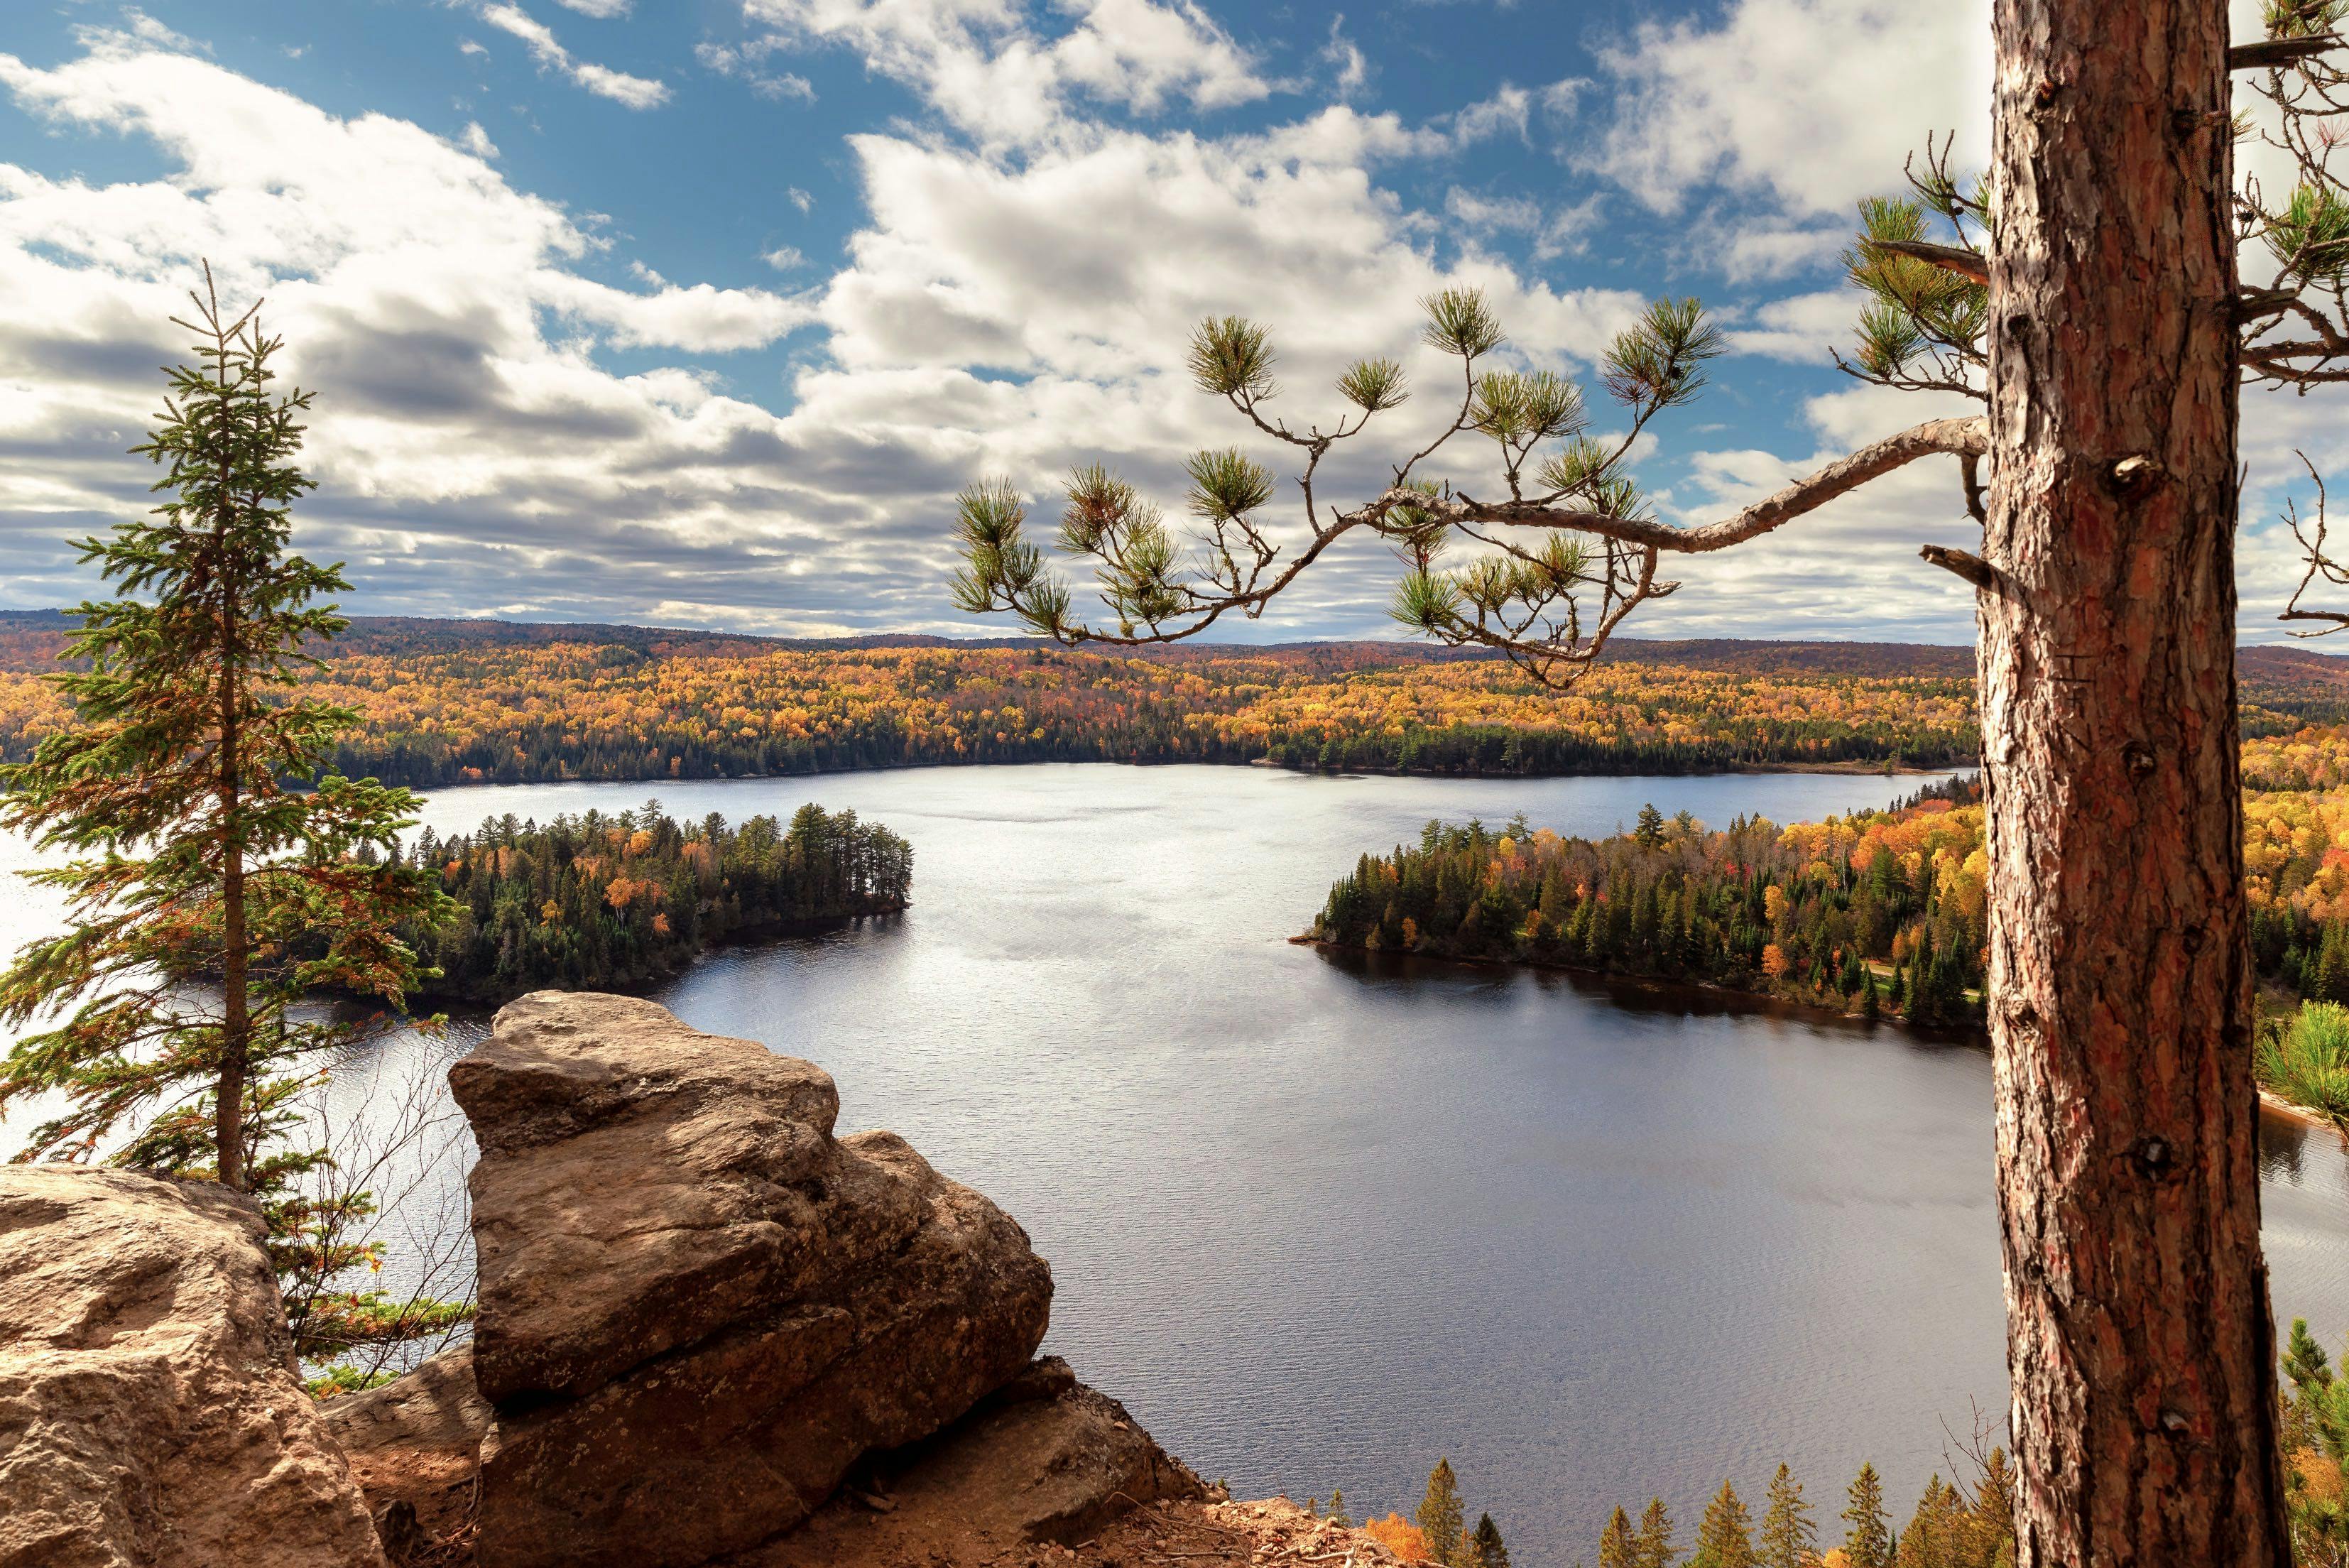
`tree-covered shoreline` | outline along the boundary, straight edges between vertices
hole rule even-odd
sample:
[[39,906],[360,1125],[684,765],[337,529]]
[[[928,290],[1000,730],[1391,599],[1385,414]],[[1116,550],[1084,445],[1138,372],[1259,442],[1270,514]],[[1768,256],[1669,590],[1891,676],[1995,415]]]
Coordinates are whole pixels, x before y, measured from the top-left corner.
[[1783,828],[1755,816],[1713,833],[1685,814],[1669,820],[1649,806],[1635,830],[1602,840],[1566,838],[1517,819],[1501,828],[1428,823],[1418,844],[1364,857],[1334,888],[1307,937],[1334,947],[1460,960],[1519,962],[1640,981],[1687,985],[1940,1027],[1978,1028],[1983,931],[1982,813],[1970,781],[1931,787],[1896,807]]
[[654,801],[632,812],[559,816],[544,826],[507,815],[486,821],[474,832],[442,838],[427,829],[403,854],[410,865],[436,872],[456,911],[448,922],[401,932],[434,975],[419,993],[433,1000],[492,1005],[540,988],[626,990],[670,979],[709,948],[854,918],[903,911],[910,900],[913,847],[884,826],[805,805],[785,824],[764,815],[731,826],[718,813],[681,825]]

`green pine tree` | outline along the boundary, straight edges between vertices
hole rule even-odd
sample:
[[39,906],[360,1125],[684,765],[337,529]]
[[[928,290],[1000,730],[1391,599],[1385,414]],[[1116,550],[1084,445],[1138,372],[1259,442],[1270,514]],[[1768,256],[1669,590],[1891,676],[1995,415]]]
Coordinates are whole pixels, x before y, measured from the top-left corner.
[[73,858],[27,875],[67,897],[67,930],[26,946],[0,979],[0,1021],[19,1029],[41,1021],[0,1063],[0,1111],[23,1096],[55,1094],[62,1108],[27,1136],[25,1155],[211,1179],[263,1198],[301,1356],[312,1359],[462,1322],[463,1307],[426,1303],[419,1317],[372,1293],[327,1289],[337,1275],[379,1258],[353,1229],[373,1208],[365,1191],[317,1199],[325,1153],[285,1146],[318,1054],[348,1048],[381,1020],[347,1022],[301,1006],[321,992],[374,997],[396,1012],[420,976],[414,955],[395,934],[403,922],[438,924],[450,908],[435,879],[393,853],[417,804],[409,793],[326,774],[327,760],[357,715],[288,692],[345,623],[316,598],[348,587],[339,573],[288,553],[290,506],[313,486],[295,464],[309,395],[273,391],[274,339],[251,311],[231,322],[210,293],[197,298],[197,364],[171,369],[160,425],[137,451],[162,467],[165,502],[79,547],[121,597],[82,606],[64,655],[84,666],[49,678],[74,705],[76,723],[1,774],[0,823]]
[[1633,836],[1641,847],[1652,849],[1661,846],[1664,840],[1663,817],[1658,809],[1651,803],[1642,806],[1639,814]]
[[1752,1539],[1750,1513],[1731,1482],[1726,1481],[1709,1504],[1700,1523],[1697,1550],[1690,1568],[1757,1568],[1757,1559]]
[[1441,1457],[1430,1475],[1424,1497],[1418,1509],[1415,1520],[1436,1562],[1449,1568],[1464,1568],[1464,1514],[1454,1471],[1445,1458]]
[[1881,1016],[1882,1005],[1879,984],[1871,967],[1867,972],[1861,1000],[1861,1016],[1868,1022],[1876,1023]]
[[1816,1555],[1816,1532],[1812,1505],[1803,1499],[1801,1485],[1794,1480],[1789,1467],[1782,1462],[1769,1486],[1768,1503],[1761,1526],[1758,1555],[1762,1568],[1806,1568]]
[[1509,1554],[1500,1532],[1488,1513],[1481,1513],[1477,1523],[1469,1539],[1466,1559],[1469,1568],[1510,1568]]
[[1342,1489],[1333,1490],[1327,1517],[1334,1523],[1342,1528],[1353,1528],[1354,1522],[1346,1511]]
[[1885,1508],[1881,1480],[1870,1463],[1864,1462],[1847,1491],[1847,1506],[1840,1517],[1848,1524],[1843,1548],[1852,1568],[1891,1568],[1894,1546],[1889,1517]]

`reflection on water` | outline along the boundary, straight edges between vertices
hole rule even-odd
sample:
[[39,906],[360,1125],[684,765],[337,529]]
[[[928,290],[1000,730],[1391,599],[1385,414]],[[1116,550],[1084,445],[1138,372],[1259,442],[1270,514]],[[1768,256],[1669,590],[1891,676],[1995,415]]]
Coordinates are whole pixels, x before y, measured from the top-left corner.
[[[2004,1406],[1989,1059],[1977,1046],[1570,975],[1329,954],[1287,943],[1359,853],[1413,837],[1426,817],[1529,817],[1567,833],[1608,833],[1649,802],[1722,824],[1742,811],[1788,822],[1888,800],[1915,781],[1830,775],[1517,781],[1313,778],[1247,768],[1043,766],[900,772],[664,786],[677,814],[782,812],[810,799],[882,819],[916,846],[916,906],[905,916],[710,958],[657,995],[692,1023],[814,1058],[840,1080],[843,1130],[886,1125],[1018,1216],[1055,1266],[1052,1346],[1198,1467],[1246,1493],[1347,1494],[1356,1511],[1411,1507],[1439,1453],[1461,1472],[1472,1508],[1492,1511],[1525,1568],[1590,1560],[1607,1509],[1661,1492],[1689,1526],[1724,1476],[1755,1497],[1784,1458],[1829,1513],[1862,1459],[1875,1461],[1904,1511],[1974,1408]],[[2337,1346],[2349,1322],[2349,1164],[2333,1136],[2270,1121],[2262,1170],[2277,1303]],[[429,803],[434,827],[642,802],[645,784],[449,791]]]

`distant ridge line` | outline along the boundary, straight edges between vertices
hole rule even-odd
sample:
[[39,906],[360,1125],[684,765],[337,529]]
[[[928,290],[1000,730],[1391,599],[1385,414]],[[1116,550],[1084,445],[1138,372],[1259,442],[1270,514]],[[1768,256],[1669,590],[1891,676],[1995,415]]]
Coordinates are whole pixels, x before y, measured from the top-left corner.
[[[1170,644],[1143,649],[1095,648],[1070,651],[1044,639],[1019,637],[967,638],[909,632],[808,639],[616,623],[527,621],[499,618],[354,616],[341,646],[355,651],[393,652],[409,646],[439,648],[543,646],[570,643],[626,647],[644,654],[745,654],[759,650],[845,651],[919,649],[1060,651],[1166,661],[1273,657],[1289,659],[1405,664],[1488,660],[1499,657],[1488,650],[1447,649],[1417,642],[1369,639]],[[1773,670],[1960,678],[1973,673],[1973,649],[1968,645],[1765,639],[1616,639],[1600,662],[1639,665],[1663,664],[1756,673]],[[2242,668],[2268,675],[2292,675],[2349,689],[2349,657],[2324,654],[2305,647],[2247,644],[2238,647]],[[0,636],[65,632],[73,624],[60,609],[0,610]]]

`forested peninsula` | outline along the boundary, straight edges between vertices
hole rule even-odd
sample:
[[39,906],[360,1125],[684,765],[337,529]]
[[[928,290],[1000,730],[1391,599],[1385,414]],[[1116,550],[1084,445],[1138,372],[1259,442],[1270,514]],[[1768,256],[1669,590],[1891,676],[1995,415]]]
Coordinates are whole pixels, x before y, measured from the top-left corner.
[[[1713,987],[1870,1017],[1895,1016],[1934,1026],[1978,1027],[1986,956],[1984,819],[1975,784],[1953,780],[1889,808],[1783,827],[1756,816],[1738,816],[1724,831],[1646,807],[1632,831],[1599,840],[1563,837],[1517,818],[1504,826],[1426,824],[1419,843],[1364,856],[1335,886],[1306,936],[1333,946],[1464,960],[1515,961]],[[2289,1099],[2349,1124],[2349,726],[2322,725],[2243,743],[2244,857],[2253,955],[2262,989],[2261,1081]]]
[[710,946],[778,933],[797,926],[903,910],[910,899],[913,851],[907,842],[881,825],[804,805],[786,825],[762,815],[731,826],[716,813],[691,824],[674,821],[654,802],[634,812],[560,816],[543,826],[508,815],[485,822],[476,832],[442,838],[426,830],[407,853],[410,865],[434,871],[456,907],[447,923],[403,928],[399,935],[438,975],[425,981],[429,999],[493,1004],[540,988],[616,990],[650,984],[678,973]]
[[1668,819],[1649,805],[1633,831],[1601,840],[1563,837],[1517,818],[1504,826],[1426,825],[1419,844],[1366,857],[1333,888],[1309,936],[1335,946],[1458,959],[1512,961],[1701,984],[1947,1027],[1977,1021],[1983,945],[1982,808],[1970,782],[1929,791],[1892,809],[1783,827],[1754,815],[1713,832],[1686,814]]

